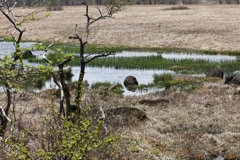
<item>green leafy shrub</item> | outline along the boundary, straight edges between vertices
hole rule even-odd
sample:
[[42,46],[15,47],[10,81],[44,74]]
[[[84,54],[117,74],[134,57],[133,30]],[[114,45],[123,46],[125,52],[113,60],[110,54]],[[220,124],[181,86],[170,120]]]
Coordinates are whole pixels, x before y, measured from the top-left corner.
[[[110,157],[114,149],[114,143],[118,138],[112,134],[105,134],[103,127],[103,122],[93,115],[89,115],[89,110],[85,110],[81,116],[72,115],[73,118],[70,120],[60,116],[59,114],[54,111],[47,117],[43,123],[44,132],[42,133],[34,133],[25,129],[23,133],[10,136],[6,136],[6,139],[3,139],[1,143],[2,150],[5,154],[6,158],[15,159],[42,159],[46,160],[59,159],[69,159],[76,160],[97,158],[101,159],[103,158]],[[39,147],[35,152],[30,151],[33,149],[28,146],[29,141],[34,138],[36,143],[35,145]],[[37,137],[33,136],[37,134]]]

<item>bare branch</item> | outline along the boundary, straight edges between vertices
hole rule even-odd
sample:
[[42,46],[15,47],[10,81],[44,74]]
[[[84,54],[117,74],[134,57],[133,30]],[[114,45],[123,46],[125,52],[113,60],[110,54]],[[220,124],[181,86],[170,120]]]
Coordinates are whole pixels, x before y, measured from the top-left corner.
[[60,115],[62,112],[64,117],[65,115],[65,110],[63,105],[64,99],[64,93],[62,85],[59,83],[58,82],[56,77],[54,73],[52,72],[51,72],[53,79],[54,83],[59,87],[61,96],[60,105]]
[[52,43],[47,47],[50,48],[55,44],[55,40],[53,39],[52,38]]
[[55,43],[54,39],[53,39],[51,44],[46,48],[45,47],[44,54],[42,56],[45,61],[49,64],[53,65],[54,67],[54,64],[51,64],[51,61],[47,59],[46,55],[47,53],[47,48],[51,48]]
[[110,55],[113,55],[111,52],[110,53],[106,53],[94,56],[92,58],[85,61],[86,64],[97,58],[102,57],[106,57]]
[[105,135],[109,135],[107,134],[109,133],[105,123],[105,119],[106,117],[103,109],[101,105],[99,108],[99,109],[101,113],[101,117],[97,120],[100,121],[100,120],[103,121],[104,128],[105,132]]
[[6,118],[8,122],[12,122],[11,121],[7,116],[2,106],[0,106],[0,109],[1,113],[0,114],[3,115],[4,118]]
[[17,4],[17,0],[16,0],[12,7],[8,10],[11,11],[12,11],[16,5]]
[[77,35],[77,28],[78,24],[75,25],[74,36],[69,36],[69,39],[78,39],[81,44],[83,44],[82,38],[81,37]]
[[63,68],[63,66],[67,63],[73,59],[70,58],[65,59],[61,64],[60,62],[59,66],[58,64],[59,68]]
[[7,13],[3,12],[5,11],[0,8],[0,10],[7,19],[13,24],[14,28],[18,30],[20,33],[21,31],[17,26],[16,24]]
[[47,52],[47,48],[49,49],[50,48],[54,45],[55,42],[53,38],[52,42],[46,49],[45,47],[44,54],[42,56],[45,61],[49,64],[54,66],[54,64],[52,64],[50,60],[48,60],[46,56]]

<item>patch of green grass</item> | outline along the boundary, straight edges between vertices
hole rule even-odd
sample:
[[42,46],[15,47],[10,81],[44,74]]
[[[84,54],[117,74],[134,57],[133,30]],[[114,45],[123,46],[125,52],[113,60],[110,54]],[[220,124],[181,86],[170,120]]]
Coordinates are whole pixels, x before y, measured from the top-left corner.
[[[200,60],[192,59],[165,59],[160,55],[156,56],[140,57],[104,57],[96,59],[87,64],[89,65],[87,66],[98,67],[112,67],[118,69],[159,69],[172,70],[178,73],[185,74],[207,74],[213,68],[218,65],[222,67],[225,74],[228,74],[236,70],[240,70],[239,64],[239,60],[233,61],[227,61],[213,62],[208,60],[204,60],[198,59]],[[80,64],[79,60],[79,56],[75,55],[74,54],[74,59],[67,64],[67,65],[72,66],[79,66]],[[43,64],[46,62],[42,59],[32,58],[29,59],[29,62],[41,63]],[[49,60],[54,60],[54,55],[53,57],[50,53],[48,56]]]
[[156,87],[156,84],[154,83],[148,83],[150,84],[145,85],[147,84],[141,84],[137,86],[138,89],[142,89],[142,90],[146,88],[151,88]]
[[153,80],[154,84],[158,84],[157,85],[164,83],[163,84],[167,82],[168,81],[172,80],[173,79],[173,75],[171,74],[165,73],[161,75],[155,74],[153,76]]
[[109,82],[95,82],[97,83],[93,83],[90,88],[93,89],[98,89],[100,88],[107,92],[109,91],[110,92],[118,94],[122,94],[123,90],[123,88],[122,84],[118,83],[117,84],[113,84]]
[[109,82],[95,82],[97,83],[93,83],[91,86],[91,89],[97,89],[101,87],[110,88],[112,84]]
[[217,55],[219,52],[215,50],[204,50],[203,53],[209,55]]
[[238,60],[239,59],[240,53],[240,51],[230,51],[229,50],[228,55],[238,56]]
[[166,74],[157,75],[159,74],[154,74],[153,77],[154,78],[153,83],[149,83],[148,85],[141,85],[137,88],[139,89],[154,88],[165,88],[165,90],[179,90],[192,91],[198,88],[205,82],[215,82],[220,80],[219,78],[213,77],[198,77],[180,76],[175,76],[171,74],[165,73]]
[[[96,54],[101,53],[107,53],[111,52],[113,53],[120,52],[124,49],[121,47],[109,47],[102,45],[93,44],[90,44],[86,45],[84,49],[85,53],[92,53]],[[75,44],[65,44],[57,43],[59,44],[54,44],[51,48],[51,50],[55,50],[60,49],[65,53],[79,53],[79,45]],[[44,46],[46,47],[50,44],[52,43],[47,42],[49,43],[45,43]]]
[[8,42],[12,42],[13,41],[13,37],[4,37],[3,40]]
[[[169,70],[173,69],[175,71],[181,72],[189,70],[193,70],[197,73],[206,73],[219,64],[221,67],[221,63],[216,62],[212,62],[204,60],[183,59],[182,60],[174,59],[168,60],[170,59],[165,59],[160,55],[156,56],[140,57],[130,57],[132,58],[126,57],[111,57],[96,59],[96,60],[89,63],[89,66],[101,67],[102,66],[109,67],[113,67],[117,69],[125,68],[128,69],[164,69]],[[230,66],[230,62],[223,62],[225,63],[229,63]],[[175,66],[181,66],[176,68]]]

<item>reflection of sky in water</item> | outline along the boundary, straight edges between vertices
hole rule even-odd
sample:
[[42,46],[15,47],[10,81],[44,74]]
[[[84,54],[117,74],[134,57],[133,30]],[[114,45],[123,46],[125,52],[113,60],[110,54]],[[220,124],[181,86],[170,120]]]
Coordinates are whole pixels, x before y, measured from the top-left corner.
[[[9,54],[14,52],[15,50],[15,46],[13,42],[0,42],[0,55],[9,55]],[[32,45],[35,43],[31,43],[30,42],[26,43],[22,43],[19,45],[23,48],[32,48]]]
[[[146,85],[153,82],[153,75],[156,74],[170,73],[174,74],[174,72],[173,71],[161,70],[135,70],[125,69],[117,70],[113,68],[109,68],[103,67],[102,68],[96,67],[86,67],[85,75],[83,80],[87,80],[90,85],[97,82],[106,82],[115,83],[113,84],[119,83],[123,85],[123,82],[127,76],[132,75],[136,77],[139,83],[139,85],[145,84]],[[128,91],[124,86],[124,91],[123,95],[127,96],[128,95],[139,95],[146,94],[152,92],[163,90],[162,88],[151,88],[140,90],[138,90],[135,92]],[[72,77],[72,81],[74,81],[78,80],[80,68],[78,67],[72,67],[72,73],[75,75]],[[53,81],[48,81],[42,89],[53,88],[56,86]],[[40,90],[35,89],[38,93]]]
[[151,55],[157,56],[158,55],[157,52],[143,52],[129,51],[122,51],[121,53],[117,53],[114,55],[112,56],[119,57],[129,57],[140,56],[138,57],[143,56],[141,57],[145,56],[143,57],[148,56],[153,56]]
[[[9,55],[15,51],[15,46],[13,42],[0,42],[0,58],[4,56],[5,55]],[[24,43],[21,43],[20,45],[22,49],[23,49],[27,48],[32,49],[32,45],[35,43],[32,42],[28,42]],[[34,51],[33,54],[37,56],[39,58],[41,58],[43,52],[41,51]]]
[[213,61],[218,61],[216,62],[223,61],[232,61],[236,60],[236,56],[220,55],[209,55],[193,54],[177,53],[165,53],[161,54],[163,58],[170,59],[199,59]]
[[[102,82],[121,83],[123,86],[123,82],[127,76],[131,75],[135,76],[139,84],[144,84],[146,85],[153,82],[153,75],[156,74],[170,73],[174,73],[173,71],[165,70],[144,70],[130,69],[118,69],[102,67],[103,68],[93,67],[87,67],[85,72],[85,76],[84,79],[87,80],[90,85],[97,82],[101,81]],[[147,90],[138,91],[134,93],[124,89],[125,92],[124,95],[138,95],[143,94],[147,92],[151,91],[151,89]],[[72,79],[73,80],[77,80],[79,75],[79,71],[80,71],[79,67],[73,67],[72,69],[74,76]]]

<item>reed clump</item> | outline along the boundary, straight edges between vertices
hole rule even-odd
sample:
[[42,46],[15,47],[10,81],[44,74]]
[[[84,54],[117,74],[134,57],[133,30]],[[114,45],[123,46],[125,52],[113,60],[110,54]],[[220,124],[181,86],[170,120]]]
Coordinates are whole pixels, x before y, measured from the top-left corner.
[[180,5],[179,6],[171,7],[171,10],[185,10],[190,9],[186,6]]

